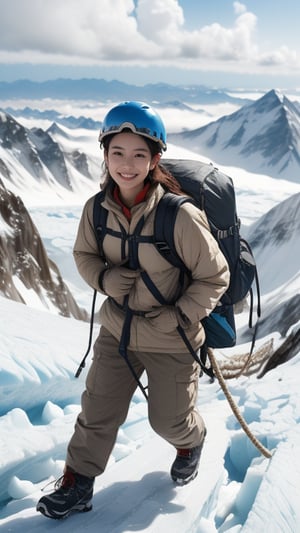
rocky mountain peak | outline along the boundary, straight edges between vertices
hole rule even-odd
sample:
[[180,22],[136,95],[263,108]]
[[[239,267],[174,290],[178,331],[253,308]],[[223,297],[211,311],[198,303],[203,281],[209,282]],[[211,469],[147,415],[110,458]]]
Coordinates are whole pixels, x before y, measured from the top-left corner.
[[5,297],[20,302],[25,303],[23,295],[28,291],[34,291],[44,306],[49,309],[55,307],[60,315],[67,317],[72,317],[82,320],[87,320],[87,314],[85,310],[80,309],[64,281],[56,264],[48,257],[39,233],[21,199],[6,188],[0,179],[0,293]]

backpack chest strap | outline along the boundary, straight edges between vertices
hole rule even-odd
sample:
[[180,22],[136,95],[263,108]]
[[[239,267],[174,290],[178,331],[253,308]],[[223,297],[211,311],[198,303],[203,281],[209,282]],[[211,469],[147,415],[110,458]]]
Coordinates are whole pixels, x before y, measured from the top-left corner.
[[[135,269],[139,268],[138,249],[140,243],[154,243],[154,235],[141,235],[141,232],[144,225],[144,216],[141,217],[133,232],[129,234],[121,223],[122,222],[118,221],[120,230],[117,230],[107,227],[107,221],[108,211],[100,204],[100,208],[94,209],[94,228],[100,256],[105,262],[106,260],[105,254],[103,248],[103,244],[106,234],[120,240],[121,246],[121,260],[124,261],[128,257],[128,264],[129,268]],[[128,255],[126,252],[126,244],[128,247]]]

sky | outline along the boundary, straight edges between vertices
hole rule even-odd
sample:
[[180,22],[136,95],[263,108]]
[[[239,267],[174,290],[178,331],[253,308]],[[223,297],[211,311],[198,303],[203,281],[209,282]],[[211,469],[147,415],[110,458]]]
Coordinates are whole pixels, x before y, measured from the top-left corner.
[[25,2],[0,0],[0,81],[28,79],[39,81],[61,77],[77,78],[86,77],[114,79],[138,85],[161,82],[175,84],[202,84],[216,87],[243,88],[300,88],[300,44],[298,26],[300,15],[300,3],[296,0],[249,0],[245,2],[222,0],[163,0],[68,0],[64,2],[57,0],[29,0]]

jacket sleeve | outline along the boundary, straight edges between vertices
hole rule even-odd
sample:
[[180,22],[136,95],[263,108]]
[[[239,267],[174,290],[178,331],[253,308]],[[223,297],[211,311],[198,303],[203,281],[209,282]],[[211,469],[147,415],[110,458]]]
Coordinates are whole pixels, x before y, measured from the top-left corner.
[[195,323],[211,313],[226,290],[229,284],[230,278],[230,274],[228,264],[217,243],[210,231],[206,217],[204,213],[191,204],[186,203],[179,209],[176,220],[174,231],[174,239],[177,252],[191,273],[191,282],[177,302],[177,305],[182,313],[188,318],[191,323]]
[[105,262],[100,258],[99,251],[93,227],[93,207],[94,197],[88,200],[83,209],[73,250],[74,259],[78,270],[83,279],[93,288],[100,291],[99,282],[99,275],[105,268]]

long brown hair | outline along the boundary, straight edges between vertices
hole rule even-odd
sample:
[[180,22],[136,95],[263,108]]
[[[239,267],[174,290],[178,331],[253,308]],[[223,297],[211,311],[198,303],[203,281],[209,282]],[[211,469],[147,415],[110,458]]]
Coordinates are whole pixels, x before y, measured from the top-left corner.
[[[184,195],[184,194],[179,183],[173,175],[164,167],[162,163],[158,163],[153,170],[150,171],[147,179],[149,179],[151,183],[159,183],[166,190],[178,195]],[[145,137],[143,137],[148,146],[152,157],[156,155],[161,153],[161,149],[160,144]],[[103,181],[100,188],[104,189],[108,186],[114,182],[110,175],[107,167],[104,161],[103,164]],[[110,143],[115,134],[112,134],[105,137],[102,142],[103,149],[107,154],[109,147]],[[124,133],[128,130],[124,129]],[[130,129],[129,131],[132,133]]]

